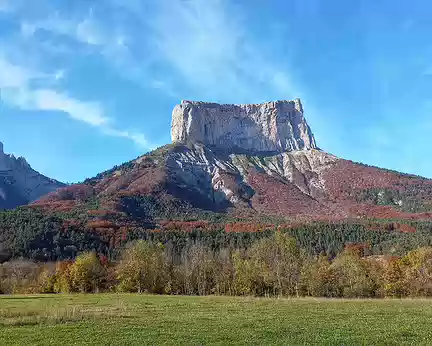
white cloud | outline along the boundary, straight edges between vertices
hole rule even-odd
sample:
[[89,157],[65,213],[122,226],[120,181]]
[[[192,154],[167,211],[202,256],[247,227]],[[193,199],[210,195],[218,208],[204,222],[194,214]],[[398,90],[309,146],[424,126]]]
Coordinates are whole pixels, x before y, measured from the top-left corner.
[[70,97],[66,94],[60,93],[54,90],[44,89],[40,90],[32,91],[32,107],[38,110],[53,111],[60,111],[66,113],[73,119],[98,127],[105,126],[109,123],[109,119],[103,115],[103,111],[101,105],[95,102],[83,102]]
[[260,43],[253,40],[247,35],[247,29],[238,9],[229,2],[224,0],[194,0],[188,1],[168,0],[157,2],[155,16],[150,17],[150,25],[154,33],[154,42],[161,59],[165,61],[178,73],[182,76],[183,80],[196,90],[205,91],[210,95],[224,98],[229,98],[235,95],[237,99],[254,100],[259,101],[263,96],[263,90],[269,90],[268,94],[289,97],[296,96],[299,92],[292,82],[290,76],[265,54],[265,50],[261,47]]
[[26,68],[10,62],[7,58],[0,56],[0,85],[2,101],[14,107],[27,110],[48,111],[60,112],[66,114],[72,119],[82,122],[100,129],[104,133],[111,136],[126,138],[133,141],[136,145],[142,148],[149,148],[149,145],[144,135],[138,132],[131,132],[117,129],[113,125],[113,119],[107,117],[101,104],[97,102],[82,101],[71,96],[64,92],[46,88],[32,88],[32,81],[40,79],[47,80],[49,85],[52,79],[57,80],[64,77],[64,71],[58,71],[54,74],[49,74],[32,71]]
[[33,81],[40,79],[50,79],[48,74],[32,71],[26,68],[10,62],[7,58],[0,57],[0,87],[3,92],[3,100],[19,108],[52,111],[60,111],[68,114],[71,118],[96,126],[106,125],[108,122],[108,118],[104,117],[101,107],[96,103],[83,102],[75,99],[65,94],[49,89],[33,89],[31,85]]
[[88,18],[80,22],[76,27],[76,31],[70,34],[75,37],[78,41],[91,45],[101,45],[106,44],[106,38],[100,32],[95,22],[92,19]]
[[152,144],[151,146],[148,141],[144,135],[138,132],[131,132],[107,127],[107,128],[103,129],[105,134],[117,137],[127,138],[131,140],[138,146],[144,148],[153,149],[153,148]]
[[0,55],[0,88],[23,88],[27,86],[30,80],[34,79],[40,76],[39,74],[26,68],[10,63],[9,61]]
[[46,31],[59,36],[63,36],[85,45],[92,46],[99,49],[101,53],[110,52],[120,47],[124,50],[126,46],[125,44],[126,40],[125,36],[116,24],[111,25],[103,20],[98,20],[93,14],[91,10],[84,16],[71,19],[71,16],[66,16],[62,13],[58,12],[51,14],[45,18],[33,20],[22,20],[20,27],[23,36],[32,36],[38,31]]

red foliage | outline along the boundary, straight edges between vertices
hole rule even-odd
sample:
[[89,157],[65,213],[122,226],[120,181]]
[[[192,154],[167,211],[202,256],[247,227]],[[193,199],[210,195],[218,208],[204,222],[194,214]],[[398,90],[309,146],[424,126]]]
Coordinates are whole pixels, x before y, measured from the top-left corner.
[[40,209],[45,210],[43,211],[64,212],[69,212],[73,210],[79,203],[74,200],[67,200],[65,201],[61,201],[43,202],[45,203],[39,202],[39,201],[34,204],[30,205],[31,208]]
[[126,172],[115,174],[100,181],[95,187],[98,192],[105,195],[120,196],[125,196],[142,195],[154,193],[160,189],[166,179],[166,175],[163,167],[144,167],[137,166]]
[[341,206],[347,207],[349,211],[349,215],[372,218],[389,219],[393,218],[408,219],[427,219],[431,217],[431,213],[412,213],[404,212],[389,206],[381,206],[363,203],[358,203],[355,198],[358,192],[368,189],[375,188],[388,188],[402,191],[414,189],[419,194],[416,198],[427,201],[432,199],[432,181],[415,176],[403,175],[399,173],[377,168],[354,163],[346,160],[339,160],[330,168],[325,171],[323,176],[326,188],[331,198],[336,201]]
[[92,221],[88,222],[86,226],[89,228],[94,229],[117,229],[118,227],[115,223],[110,221],[104,220],[95,220],[97,221]]
[[[313,193],[314,187],[309,183],[315,173],[292,172],[295,185],[276,173],[270,174],[251,169],[247,177],[247,182],[254,191],[253,197],[245,202],[242,197],[249,198],[249,192],[243,196],[242,187],[239,183],[237,175],[221,171],[220,177],[223,181],[224,186],[240,197],[240,201],[226,212],[247,219],[257,219],[263,215],[275,215],[304,222],[312,220],[334,221],[351,218],[410,219],[431,219],[432,213],[406,213],[389,206],[381,206],[357,202],[356,197],[360,191],[372,188],[389,188],[418,193],[425,204],[432,200],[432,181],[358,164],[345,160],[338,160],[323,171],[325,190],[320,193]],[[120,226],[136,226],[136,221],[127,219],[120,209],[122,197],[148,195],[156,196],[159,200],[181,198],[171,191],[168,183],[176,184],[169,167],[163,163],[166,158],[149,159],[145,157],[91,181],[93,185],[77,184],[62,188],[42,198],[33,204],[32,207],[54,212],[71,212],[91,197],[96,196],[102,210],[88,210],[86,216],[96,219],[87,224],[90,229],[116,229]],[[160,230],[182,230],[190,232],[195,229],[210,230],[216,226],[201,221],[187,222],[174,221],[170,222],[161,222]],[[225,226],[226,232],[244,228],[248,231],[257,231],[266,225],[249,224],[236,226]],[[403,231],[412,232],[408,225],[398,227]],[[285,225],[286,229],[296,225]],[[118,221],[109,223],[111,219]]]
[[253,208],[260,212],[280,215],[285,216],[301,215],[301,214],[310,216],[325,213],[326,207],[308,195],[304,193],[297,187],[293,184],[287,181],[259,172],[252,170],[248,176],[248,182],[256,192],[252,200],[252,204]]
[[416,228],[407,224],[403,224],[397,223],[397,228],[400,232],[407,233],[412,233],[416,232]]
[[82,201],[87,199],[90,197],[94,196],[94,191],[93,187],[88,185],[82,184],[76,184],[61,188],[43,197],[34,203],[39,204],[49,203],[61,201]]
[[109,263],[108,258],[107,256],[100,254],[99,256],[99,260],[102,266],[106,266],[104,267],[108,266]]

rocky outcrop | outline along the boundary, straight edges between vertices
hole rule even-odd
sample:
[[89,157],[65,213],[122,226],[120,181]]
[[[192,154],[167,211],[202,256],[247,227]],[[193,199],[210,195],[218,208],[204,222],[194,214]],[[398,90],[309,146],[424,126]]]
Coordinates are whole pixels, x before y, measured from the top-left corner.
[[[179,145],[176,150],[167,155],[166,166],[170,175],[170,181],[175,186],[191,190],[196,197],[200,195],[217,205],[222,207],[227,204],[232,205],[245,205],[252,206],[259,202],[253,198],[256,193],[254,186],[254,177],[258,174],[270,177],[283,187],[290,186],[290,193],[297,195],[297,200],[302,199],[311,205],[316,204],[316,199],[324,198],[326,193],[325,182],[322,177],[324,172],[339,160],[335,156],[316,149],[279,153],[272,155],[251,155],[231,153],[230,154],[212,150],[208,147],[197,142],[188,147]],[[298,209],[290,208],[286,213],[297,213]],[[273,196],[274,201],[278,200],[278,196]]]
[[5,154],[3,150],[3,143],[0,142],[0,209],[9,209],[14,208],[20,205],[25,205],[54,190],[66,185],[57,181],[46,177],[31,168],[31,167],[23,157],[16,158],[14,155]]
[[[279,101],[260,104],[236,105],[223,105],[212,103],[184,101],[174,109],[172,119],[172,142],[185,145],[177,147],[182,149],[169,155],[166,162],[170,176],[171,186],[188,191],[191,196],[201,196],[200,205],[206,200],[221,207],[243,205],[258,210],[265,199],[269,205],[278,204],[278,214],[295,214],[321,210],[317,200],[323,198],[326,193],[322,172],[336,162],[337,158],[318,149],[313,134],[304,117],[302,102],[298,99],[294,101]],[[264,193],[266,189],[276,187],[285,198],[269,197]],[[289,198],[294,202],[288,203]]]
[[304,117],[301,101],[298,99],[294,101],[279,101],[260,104],[232,105],[224,105],[213,103],[183,101],[173,109],[171,135],[173,142],[185,143],[190,142],[198,142],[202,144],[232,151],[239,150],[254,152],[282,152],[317,148],[313,134]]

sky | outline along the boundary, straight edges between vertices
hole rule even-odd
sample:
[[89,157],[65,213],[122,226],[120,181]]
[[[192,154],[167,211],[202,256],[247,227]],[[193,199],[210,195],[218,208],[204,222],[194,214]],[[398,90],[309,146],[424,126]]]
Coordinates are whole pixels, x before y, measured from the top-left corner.
[[0,0],[0,138],[6,152],[25,157],[32,167],[50,177],[66,182],[77,182],[170,142],[171,115],[173,107],[183,99],[237,104],[301,98],[307,119],[321,149],[343,158],[432,178],[432,20],[432,3],[428,0],[326,0],[79,0],[69,1],[47,0]]

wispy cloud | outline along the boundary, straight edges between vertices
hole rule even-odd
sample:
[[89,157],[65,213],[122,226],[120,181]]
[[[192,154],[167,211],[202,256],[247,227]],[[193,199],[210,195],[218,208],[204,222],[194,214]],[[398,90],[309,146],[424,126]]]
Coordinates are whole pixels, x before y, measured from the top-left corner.
[[27,68],[22,67],[11,63],[5,58],[0,55],[0,88],[12,88],[21,89],[27,86],[30,80],[40,77],[39,73],[32,71]]
[[66,37],[102,55],[123,77],[131,80],[142,86],[158,89],[173,98],[185,97],[191,94],[201,97],[223,101],[235,100],[247,102],[255,102],[271,97],[288,98],[302,95],[298,84],[293,82],[292,76],[286,72],[286,66],[281,67],[274,54],[268,54],[265,45],[252,37],[248,30],[248,22],[244,15],[245,11],[239,4],[226,0],[151,0],[144,2],[133,0],[113,0],[94,4],[92,8],[82,9],[80,14],[67,15],[59,11],[54,11],[48,16],[42,16],[38,19],[22,19],[21,28],[22,36],[31,36],[43,31],[49,32],[61,37]]
[[[94,4],[93,8],[82,6],[78,12],[66,13],[53,7],[53,2],[40,0],[49,5],[50,12],[33,16],[22,16],[20,33],[23,40],[38,45],[39,59],[44,63],[39,70],[44,71],[43,75],[38,75],[39,71],[19,70],[15,65],[0,77],[9,84],[7,92],[9,100],[17,106],[49,111],[59,111],[74,119],[102,129],[105,134],[130,139],[140,146],[149,146],[143,135],[134,131],[126,131],[113,128],[114,120],[107,116],[103,106],[99,102],[75,99],[68,90],[58,90],[65,78],[65,71],[57,66],[54,71],[45,72],[49,62],[43,55],[56,56],[55,48],[61,43],[70,50],[67,58],[76,53],[77,45],[85,53],[99,53],[123,78],[127,78],[142,86],[155,89],[174,99],[186,98],[191,95],[204,99],[226,102],[255,102],[277,98],[284,99],[303,95],[289,73],[279,65],[273,54],[269,55],[261,42],[255,40],[248,32],[248,26],[241,7],[227,0],[163,0],[150,0],[146,2],[131,0],[120,1],[114,0]],[[43,80],[43,87],[34,88],[34,82]],[[45,46],[50,46],[50,39],[53,39],[52,50],[46,50]]]
[[112,136],[130,139],[137,145],[143,148],[149,148],[149,144],[144,135],[138,132],[131,132],[117,129],[113,124],[114,120],[106,116],[102,105],[98,102],[83,101],[75,98],[64,92],[52,89],[40,88],[34,88],[32,83],[37,80],[41,80],[50,83],[50,80],[58,80],[64,73],[58,72],[52,74],[33,71],[13,63],[4,57],[0,57],[0,85],[2,101],[14,107],[27,110],[46,111],[50,111],[59,112],[67,115],[72,119],[79,121],[98,128],[105,134]]
[[119,130],[114,129],[114,128],[107,127],[104,129],[104,133],[105,133],[112,136],[126,138],[133,140],[137,145],[144,148],[152,149],[156,148],[154,146],[150,144],[144,135],[140,133],[127,131]]
[[125,41],[125,37],[118,25],[111,25],[102,19],[97,18],[90,9],[86,15],[73,17],[57,11],[49,14],[51,16],[40,19],[23,19],[20,24],[22,36],[33,36],[40,31],[45,31],[58,36],[70,39],[79,43],[93,47],[99,50],[101,54],[119,53],[126,50]]
[[167,63],[193,88],[207,92],[207,94],[222,98],[236,95],[236,98],[251,100],[263,98],[262,90],[268,88],[274,94],[289,97],[299,92],[298,88],[292,81],[290,76],[264,53],[260,43],[253,40],[247,33],[247,28],[238,8],[230,2],[222,0],[194,0],[190,1],[168,0],[163,2],[158,1],[156,6],[155,15],[150,18],[150,25],[154,34],[153,41],[161,59]]
[[30,107],[38,110],[51,111],[60,111],[66,113],[73,119],[98,127],[103,127],[108,125],[109,119],[104,116],[102,108],[100,104],[95,102],[84,102],[73,98],[66,94],[57,92],[58,91],[47,89],[43,89],[32,91]]

